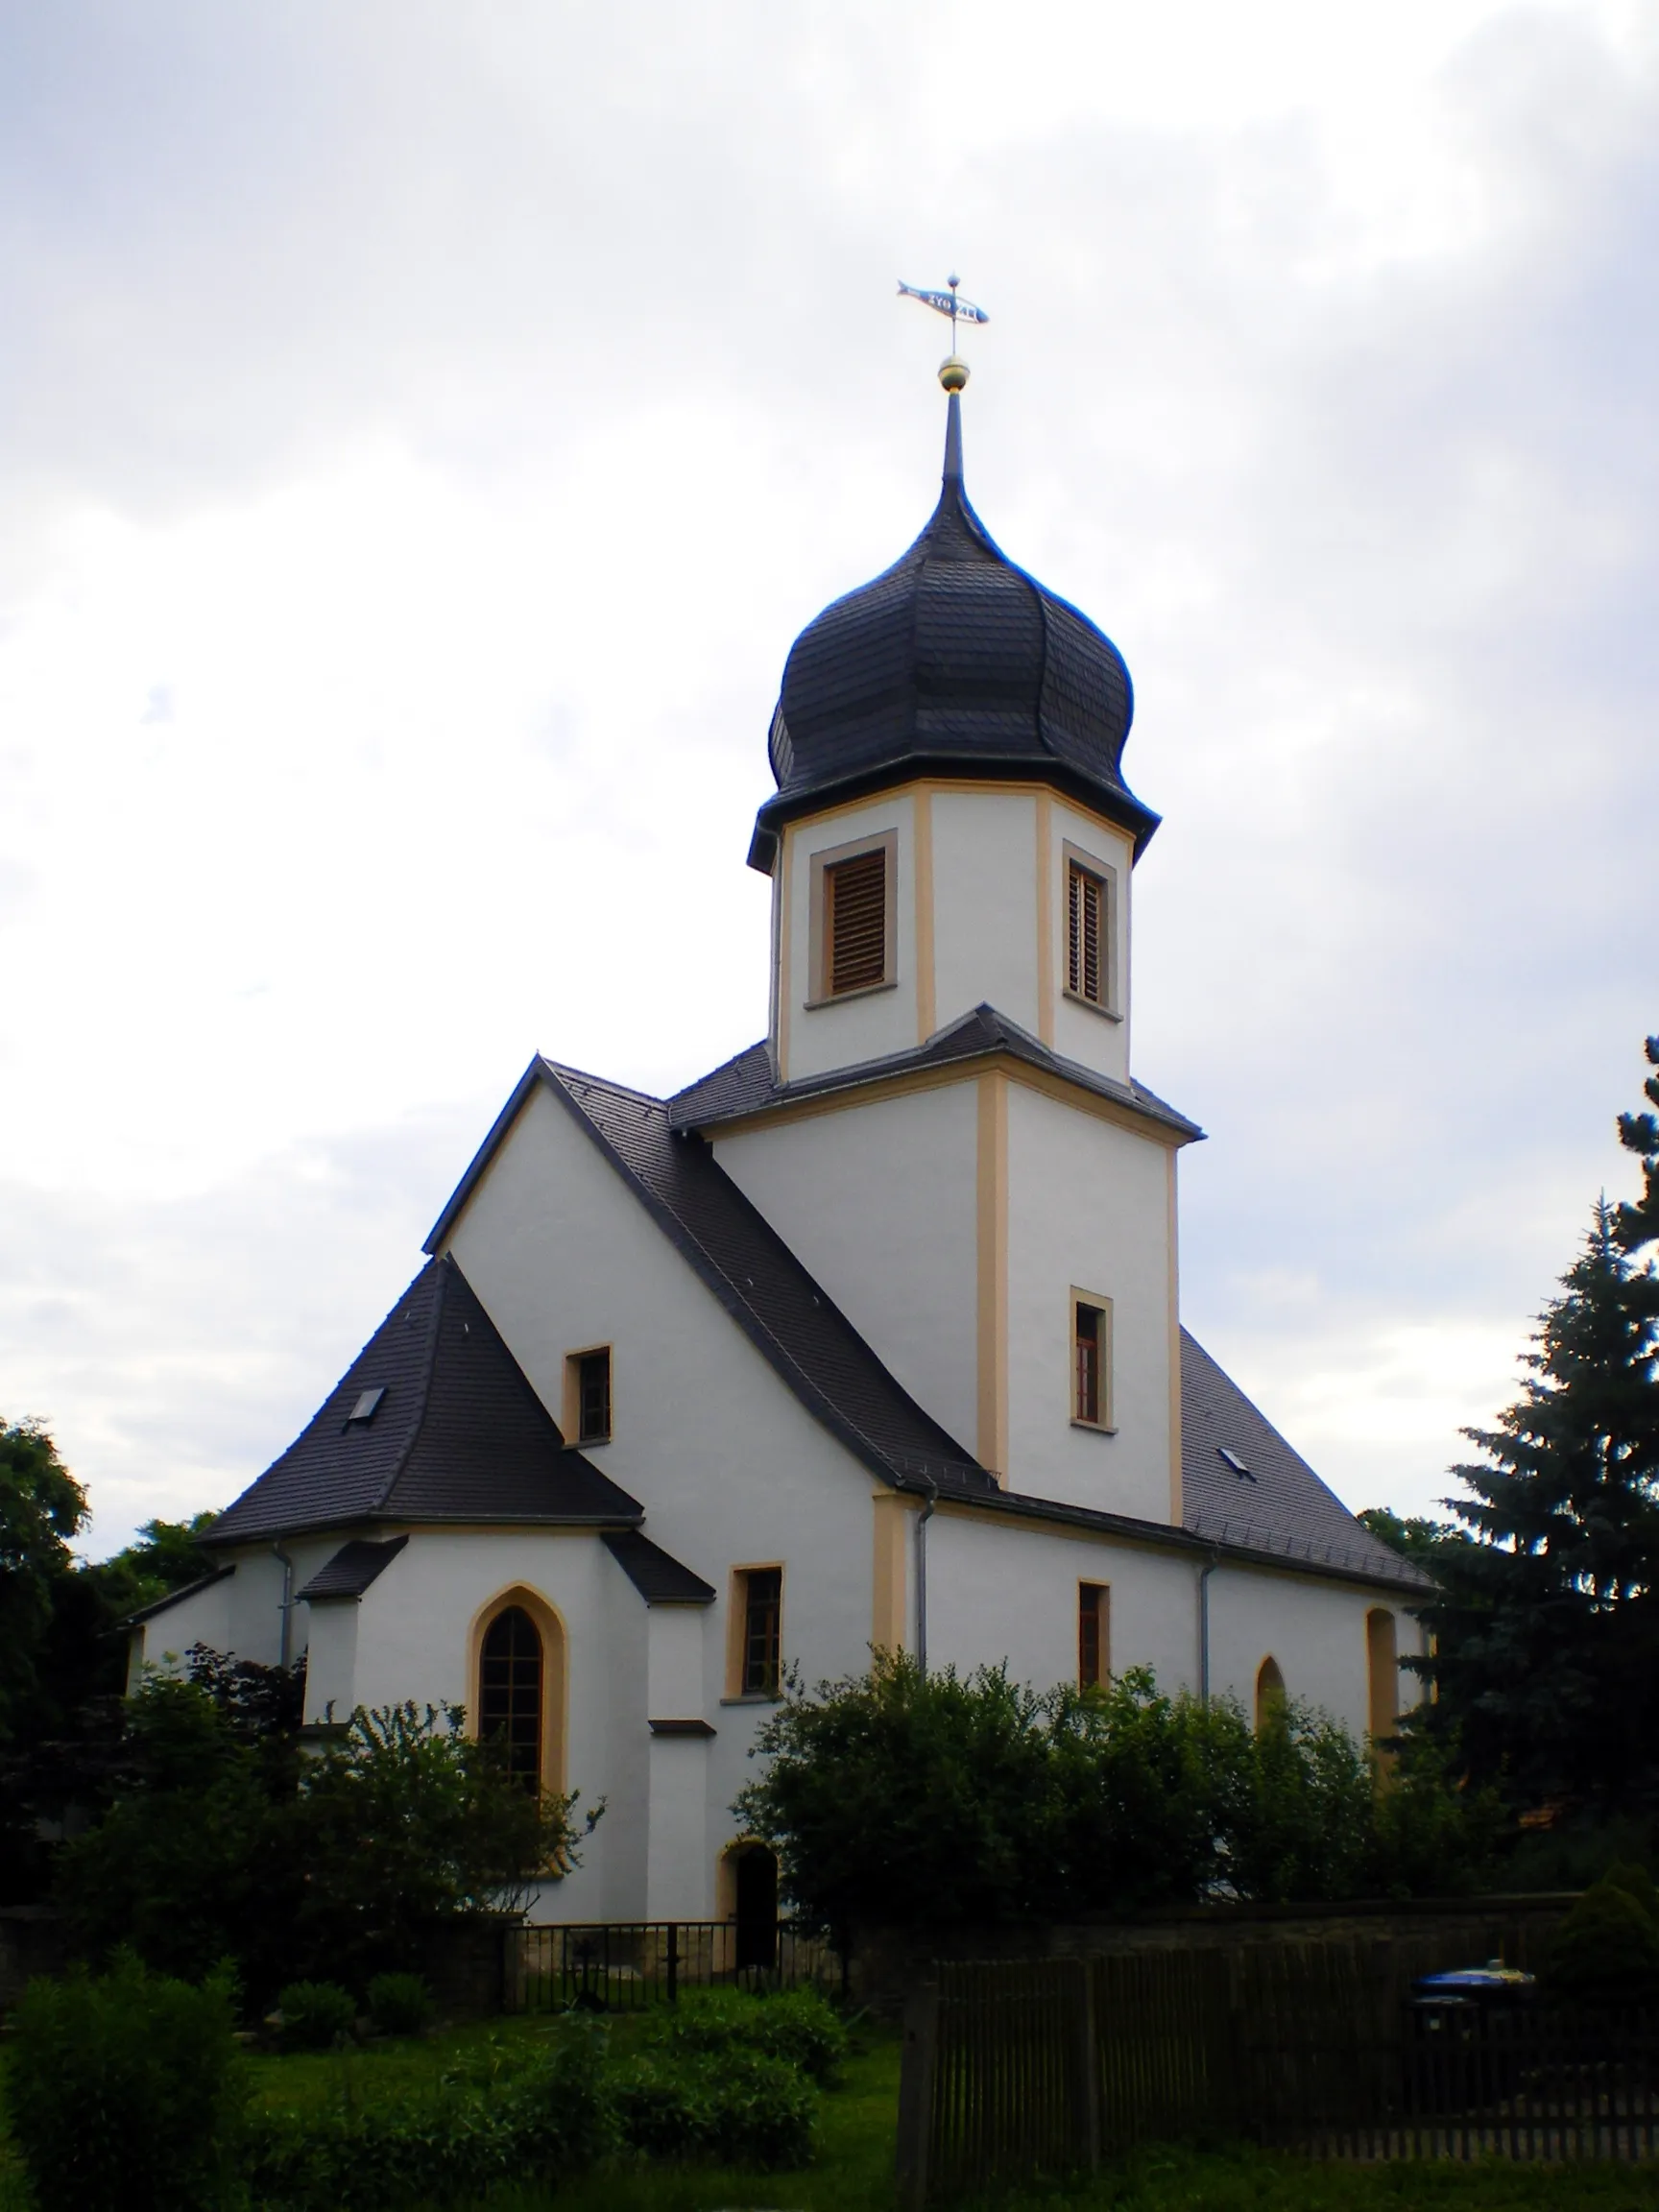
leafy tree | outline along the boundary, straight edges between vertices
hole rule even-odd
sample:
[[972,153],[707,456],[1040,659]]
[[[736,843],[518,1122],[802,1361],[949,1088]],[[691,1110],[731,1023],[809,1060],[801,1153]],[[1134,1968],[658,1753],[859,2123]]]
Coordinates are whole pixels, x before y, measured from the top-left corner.
[[356,1713],[339,1740],[316,1755],[301,1749],[302,1668],[266,1668],[196,1647],[187,1677],[151,1671],[132,1699],[109,1811],[61,1854],[58,1888],[84,1950],[98,1958],[126,1943],[153,1969],[193,1980],[232,1957],[256,1999],[304,1976],[364,1985],[374,1971],[419,1964],[421,1934],[435,1919],[512,1905],[541,1871],[577,1862],[575,1798],[527,1794],[492,1746],[467,1738],[458,1710],[405,1707]]
[[1437,1891],[1471,1884],[1490,1854],[1487,1800],[1454,1789],[1433,1751],[1413,1752],[1383,1787],[1367,1754],[1331,1719],[1290,1702],[1259,1733],[1233,1700],[1163,1695],[1146,1670],[1084,1692],[1067,1684],[1042,1695],[1010,1681],[1004,1669],[923,1673],[912,1658],[879,1652],[866,1676],[824,1684],[809,1695],[795,1683],[757,1742],[764,1770],[737,1797],[736,1818],[780,1852],[784,1885],[802,1916],[844,1937],[860,1923],[929,1926],[1056,1917],[1227,1896],[1295,1899]]
[[69,1576],[73,1564],[69,1543],[83,1528],[89,1510],[84,1491],[61,1462],[52,1439],[37,1422],[0,1423],[0,1742],[15,1736],[40,1685],[40,1646],[52,1617],[59,1586]]
[[1468,1494],[1446,1501],[1474,1537],[1467,1546],[1441,1546],[1433,1561],[1443,1596],[1424,1610],[1438,1646],[1427,1668],[1438,1689],[1439,1703],[1421,1709],[1418,1730],[1455,1740],[1475,1778],[1499,1782],[1524,1801],[1557,1800],[1609,1810],[1659,1807],[1659,1276],[1623,1248],[1614,1209],[1599,1202],[1582,1251],[1539,1322],[1521,1396],[1491,1430],[1466,1431],[1483,1458],[1453,1469]]
[[196,1981],[225,1957],[235,1958],[252,1987],[261,1995],[288,1977],[292,1933],[302,1894],[295,1846],[295,1805],[301,1761],[296,1719],[261,1730],[215,1682],[151,1671],[130,1701],[108,1786],[113,1799],[101,1820],[62,1849],[57,1887],[83,1949],[99,1958],[127,1943],[153,1970]]
[[[509,1770],[497,1745],[467,1736],[460,1708],[405,1705],[354,1713],[344,1736],[304,1767],[297,1805],[293,1845],[304,1876],[294,1934],[299,1956],[335,1979],[362,1984],[375,1972],[418,1964],[422,1932],[438,1919],[468,1913],[517,1908],[538,1876],[579,1863],[576,1798],[527,1791]],[[590,1833],[603,1805],[587,1815],[582,1833]]]
[[1387,1507],[1363,1508],[1356,1517],[1378,1539],[1404,1557],[1435,1574],[1448,1551],[1467,1547],[1472,1540],[1467,1532],[1452,1524],[1421,1516],[1402,1517]]

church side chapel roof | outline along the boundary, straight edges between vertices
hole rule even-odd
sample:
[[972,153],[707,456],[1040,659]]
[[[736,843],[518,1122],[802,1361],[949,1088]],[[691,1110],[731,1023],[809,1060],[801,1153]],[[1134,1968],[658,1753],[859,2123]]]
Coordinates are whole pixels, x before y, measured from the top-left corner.
[[360,1598],[408,1544],[406,1533],[381,1542],[359,1539],[347,1542],[296,1595],[298,1601]]
[[1117,647],[1089,618],[1008,559],[991,537],[964,493],[959,390],[950,390],[942,488],[934,513],[916,541],[889,569],[824,609],[796,639],[786,662],[768,746],[779,793],[759,808],[750,860],[769,870],[779,829],[795,814],[915,773],[1041,778],[1070,790],[1129,830],[1141,850],[1160,818],[1131,792],[1121,773],[1121,754],[1134,712],[1129,670]]
[[425,1265],[301,1435],[215,1523],[203,1541],[215,1546],[360,1523],[477,1521],[625,1527],[643,1518],[642,1505],[569,1447],[452,1258],[446,1255]]
[[605,1532],[601,1540],[647,1604],[712,1604],[717,1595],[714,1587],[677,1560],[637,1528]]
[[668,1102],[669,1119],[675,1128],[704,1127],[825,1094],[1001,1051],[1164,1123],[1188,1142],[1201,1139],[1204,1131],[1140,1082],[1121,1083],[1058,1054],[1023,1027],[986,1002],[934,1033],[923,1046],[880,1059],[780,1085],[775,1079],[767,1045],[763,1040],[674,1094]]

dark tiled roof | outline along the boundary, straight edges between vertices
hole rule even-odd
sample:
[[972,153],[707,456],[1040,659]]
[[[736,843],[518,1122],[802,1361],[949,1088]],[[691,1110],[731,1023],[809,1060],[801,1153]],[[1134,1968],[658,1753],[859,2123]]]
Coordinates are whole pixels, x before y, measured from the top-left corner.
[[1178,1132],[1184,1142],[1202,1139],[1202,1130],[1139,1082],[1122,1084],[1054,1052],[1031,1033],[985,1002],[934,1034],[924,1046],[874,1061],[781,1085],[775,1083],[767,1045],[758,1043],[676,1094],[668,1102],[671,1125],[678,1129],[706,1126],[845,1089],[1000,1051],[1072,1082]]
[[602,1540],[646,1603],[709,1604],[717,1596],[713,1587],[637,1529],[605,1532]]
[[810,1412],[874,1471],[889,1479],[930,1479],[954,1490],[994,1489],[994,1479],[908,1395],[763,1217],[717,1165],[707,1142],[695,1133],[671,1130],[665,1102],[539,1058],[528,1070],[426,1241],[436,1251],[531,1090],[543,1083],[614,1167],[681,1254]]
[[408,1543],[406,1533],[382,1542],[355,1539],[345,1544],[297,1595],[298,1601],[360,1598]]
[[[563,1442],[560,1432],[453,1260],[447,1255],[424,1266],[296,1442],[221,1516],[204,1540],[215,1545],[362,1523],[473,1521],[625,1526],[643,1518],[640,1504]],[[354,1423],[347,1418],[362,1393],[384,1390],[371,1420]]]
[[[1190,1531],[1226,1546],[1293,1557],[1388,1581],[1428,1589],[1431,1579],[1381,1542],[1357,1520],[1203,1348],[1182,1330],[1182,1441],[1184,1523]],[[1242,1477],[1221,1457],[1223,1448],[1237,1455],[1250,1473]]]
[[767,867],[779,824],[854,787],[874,787],[914,772],[1044,777],[1073,791],[1146,842],[1159,818],[1127,788],[1120,758],[1134,710],[1129,670],[1114,643],[1076,609],[1048,590],[1000,552],[967,499],[962,481],[959,399],[951,396],[943,489],[934,514],[911,548],[884,574],[830,604],[796,639],[786,662],[768,750],[780,792],[759,809],[752,860]]
[[125,1617],[121,1624],[129,1627],[141,1624],[162,1614],[174,1606],[233,1574],[236,1570],[232,1564],[219,1567]]

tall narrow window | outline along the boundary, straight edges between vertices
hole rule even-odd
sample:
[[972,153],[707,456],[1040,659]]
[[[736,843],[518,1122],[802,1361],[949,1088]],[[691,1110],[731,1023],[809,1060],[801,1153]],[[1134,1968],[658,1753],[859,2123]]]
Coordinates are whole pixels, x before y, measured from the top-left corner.
[[1400,1688],[1396,1616],[1385,1608],[1376,1608],[1366,1614],[1369,1732],[1375,1744],[1383,1744],[1396,1734],[1399,1719]]
[[824,867],[826,969],[826,996],[832,997],[876,986],[887,979],[887,852],[884,845]]
[[1111,1428],[1111,1313],[1109,1301],[1072,1292],[1072,1420],[1079,1425],[1104,1429]]
[[612,1356],[609,1347],[570,1356],[566,1364],[567,1382],[566,1430],[579,1445],[608,1441],[612,1433]]
[[741,1695],[775,1696],[780,1689],[781,1659],[781,1568],[774,1567],[747,1569],[739,1577],[741,1607],[738,1686]]
[[1109,946],[1109,895],[1106,880],[1071,859],[1069,863],[1068,950],[1068,990],[1074,996],[1103,1010],[1110,1005]]
[[480,1663],[479,1721],[481,1737],[503,1746],[510,1774],[526,1790],[540,1789],[541,1772],[543,1652],[541,1636],[532,1619],[520,1606],[508,1606],[491,1623],[483,1641]]
[[1078,1680],[1081,1688],[1100,1686],[1108,1680],[1110,1670],[1110,1586],[1081,1581],[1078,1601]]

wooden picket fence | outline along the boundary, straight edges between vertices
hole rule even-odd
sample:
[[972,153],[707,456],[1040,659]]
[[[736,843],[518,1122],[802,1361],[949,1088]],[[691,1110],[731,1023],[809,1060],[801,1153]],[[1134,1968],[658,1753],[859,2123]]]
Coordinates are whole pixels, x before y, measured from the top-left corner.
[[996,2185],[1081,2172],[1145,2140],[1244,2137],[1326,2157],[1379,2159],[1495,2153],[1532,2159],[1638,2159],[1659,2152],[1659,2014],[1597,2015],[1525,2003],[1496,2009],[1414,2007],[1407,2001],[1410,1976],[1427,1969],[1387,1944],[1331,1942],[1156,1952],[1034,1962],[942,1963],[907,2006],[898,2150],[902,2196],[918,2208]]

